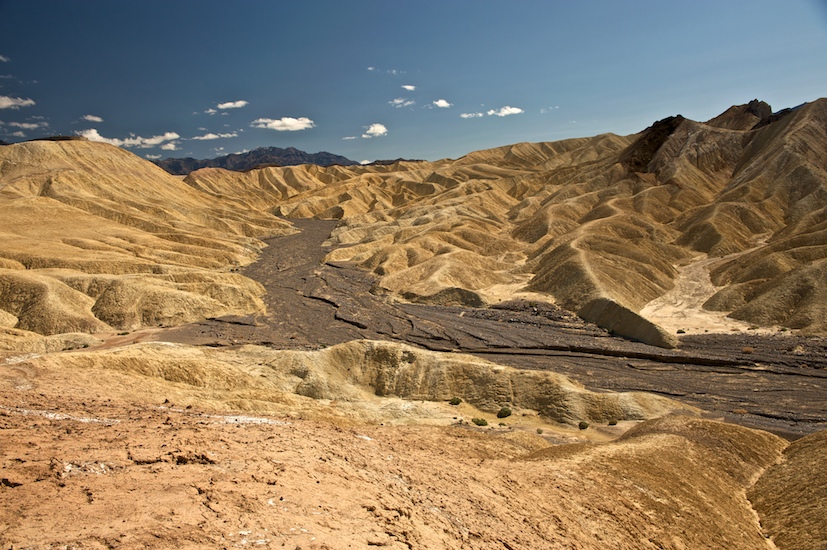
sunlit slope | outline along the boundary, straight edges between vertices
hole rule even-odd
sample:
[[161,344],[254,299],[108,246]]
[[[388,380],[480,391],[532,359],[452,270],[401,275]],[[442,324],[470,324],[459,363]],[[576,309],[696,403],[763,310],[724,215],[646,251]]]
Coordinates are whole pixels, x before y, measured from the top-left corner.
[[[619,137],[611,134],[549,143],[524,143],[471,153],[460,159],[376,167],[320,168],[311,166],[257,170],[244,174],[197,171],[186,180],[198,189],[292,217],[312,217],[341,219],[332,241],[344,246],[331,254],[330,261],[352,261],[378,274],[381,287],[409,299],[427,301],[458,287],[492,299],[517,289],[544,293],[563,306],[616,331],[666,346],[675,341],[635,313],[672,288],[680,266],[709,257],[723,259],[712,267],[712,280],[718,289],[705,306],[755,324],[787,326],[814,333],[827,331],[824,267],[827,214],[827,171],[822,160],[827,156],[827,100],[821,100],[766,118],[770,106],[757,102],[733,107],[706,124],[675,116],[658,122],[636,136]],[[620,315],[624,322],[610,326]]]
[[218,314],[262,309],[259,285],[228,270],[252,261],[262,245],[256,237],[291,231],[289,224],[265,213],[240,210],[230,204],[198,191],[127,151],[104,144],[74,140],[29,142],[0,148],[0,285],[0,324],[6,328],[49,334],[135,328],[139,326],[175,324]]

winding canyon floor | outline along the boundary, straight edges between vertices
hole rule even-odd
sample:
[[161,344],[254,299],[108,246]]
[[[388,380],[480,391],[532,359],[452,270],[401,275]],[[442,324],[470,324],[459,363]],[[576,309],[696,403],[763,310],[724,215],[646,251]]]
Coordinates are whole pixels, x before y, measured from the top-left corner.
[[504,302],[483,308],[402,303],[372,292],[374,280],[370,274],[347,265],[323,262],[330,249],[324,243],[337,222],[310,220],[291,220],[302,232],[290,236],[271,238],[259,261],[243,269],[243,274],[260,282],[266,289],[267,316],[222,317],[149,334],[148,339],[219,347],[257,344],[286,349],[314,349],[361,338],[400,341],[433,350],[469,352],[501,364],[522,368],[551,370],[567,375],[593,390],[644,391],[671,397],[709,412],[710,416],[794,439],[827,427],[827,339],[748,330],[704,333],[698,326],[680,335],[680,349],[667,350],[618,338],[546,302],[523,300]]

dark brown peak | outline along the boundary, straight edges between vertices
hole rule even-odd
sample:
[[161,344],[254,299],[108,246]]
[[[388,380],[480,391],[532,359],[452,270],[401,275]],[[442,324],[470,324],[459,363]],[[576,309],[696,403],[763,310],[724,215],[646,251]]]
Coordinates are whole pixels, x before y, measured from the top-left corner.
[[637,140],[624,150],[620,155],[619,162],[623,164],[632,172],[645,172],[649,163],[667,139],[686,119],[680,115],[665,118],[656,122],[641,133]]
[[767,117],[772,114],[772,108],[768,103],[754,99],[747,104],[746,108],[747,112],[755,115],[762,119]]

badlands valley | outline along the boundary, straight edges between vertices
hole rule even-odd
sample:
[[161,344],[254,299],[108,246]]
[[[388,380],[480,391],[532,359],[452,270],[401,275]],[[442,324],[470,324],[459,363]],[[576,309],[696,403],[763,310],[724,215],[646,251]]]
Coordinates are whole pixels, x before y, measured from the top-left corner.
[[827,99],[776,112],[760,100],[737,106],[704,123],[671,116],[630,137],[610,134],[548,143],[520,143],[433,162],[409,161],[363,166],[288,166],[236,171],[207,167],[178,177],[114,145],[60,137],[0,146],[0,543],[5,548],[522,548],[825,549],[827,541]]

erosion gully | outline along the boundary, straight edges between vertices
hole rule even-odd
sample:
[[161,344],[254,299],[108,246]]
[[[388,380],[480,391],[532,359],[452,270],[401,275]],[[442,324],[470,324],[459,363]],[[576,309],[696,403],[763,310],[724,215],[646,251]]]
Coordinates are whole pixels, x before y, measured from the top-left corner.
[[375,277],[351,265],[323,261],[332,248],[324,244],[337,222],[333,221],[291,220],[301,233],[268,239],[259,261],[242,269],[243,274],[261,283],[265,288],[266,315],[221,317],[170,329],[156,336],[165,340],[211,346],[263,345],[281,349],[313,349],[361,338],[398,341],[436,351],[461,351],[512,367],[555,371],[566,375],[595,391],[644,391],[667,396],[708,411],[708,415],[794,439],[827,427],[827,338],[806,337],[784,333],[770,335],[750,333],[682,335],[679,350],[667,350],[615,337],[565,311],[548,304],[515,301],[484,308],[399,303],[375,288]]

